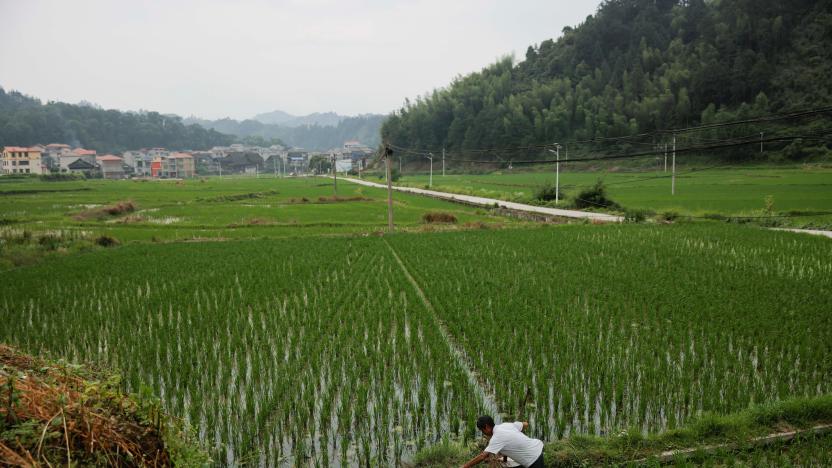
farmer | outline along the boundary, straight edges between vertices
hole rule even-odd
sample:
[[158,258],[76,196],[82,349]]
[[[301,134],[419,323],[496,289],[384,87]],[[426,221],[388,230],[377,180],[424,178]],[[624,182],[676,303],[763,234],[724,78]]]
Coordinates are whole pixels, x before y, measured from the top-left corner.
[[528,427],[528,422],[517,422],[495,425],[494,420],[489,416],[480,416],[477,421],[477,427],[485,436],[490,437],[489,443],[483,452],[466,463],[463,468],[471,467],[482,462],[492,455],[500,455],[509,457],[525,468],[544,468],[543,441],[527,437],[522,431]]

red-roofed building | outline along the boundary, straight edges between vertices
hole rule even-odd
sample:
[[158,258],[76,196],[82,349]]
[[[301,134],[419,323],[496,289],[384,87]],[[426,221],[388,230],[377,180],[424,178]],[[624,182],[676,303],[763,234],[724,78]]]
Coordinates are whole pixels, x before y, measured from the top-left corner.
[[109,179],[120,179],[125,177],[125,175],[122,158],[111,154],[101,155],[95,158],[100,168],[102,177]]
[[44,170],[42,163],[42,153],[40,149],[34,148],[9,146],[4,148],[2,155],[2,160],[0,163],[0,173],[5,174],[43,174]]

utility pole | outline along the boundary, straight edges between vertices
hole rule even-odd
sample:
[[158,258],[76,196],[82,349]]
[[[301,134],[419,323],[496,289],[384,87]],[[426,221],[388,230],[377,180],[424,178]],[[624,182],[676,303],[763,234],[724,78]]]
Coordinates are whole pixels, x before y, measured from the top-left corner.
[[336,162],[335,156],[333,154],[331,161],[332,161],[332,165],[334,184],[334,194],[336,198],[337,196],[337,170],[335,162]]
[[429,188],[432,188],[432,167],[433,155],[432,153],[428,153],[428,156],[425,156],[430,160],[430,164],[429,183]]
[[760,132],[760,153],[763,153],[763,138],[764,132]]
[[388,194],[388,230],[392,233],[394,229],[393,218],[393,207],[392,190],[391,167],[392,163],[391,159],[393,154],[393,150],[388,146],[385,145],[385,154],[386,170]]
[[666,174],[667,170],[667,143],[665,143],[664,146],[664,171]]
[[676,156],[676,136],[674,133],[673,137],[673,141],[672,164],[672,195],[675,195],[675,190],[676,168],[675,162]]
[[222,179],[222,170],[221,163],[219,160],[217,163],[219,172],[219,177],[221,181]]
[[445,149],[443,146],[442,153],[442,175],[444,178],[445,174]]

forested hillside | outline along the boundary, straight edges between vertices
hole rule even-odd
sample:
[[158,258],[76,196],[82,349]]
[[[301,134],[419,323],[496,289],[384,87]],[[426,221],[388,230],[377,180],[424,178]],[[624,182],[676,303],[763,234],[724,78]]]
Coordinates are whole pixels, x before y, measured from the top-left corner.
[[212,121],[193,118],[186,119],[185,123],[196,123],[206,128],[241,137],[257,136],[268,139],[277,138],[293,146],[313,150],[326,150],[342,146],[346,140],[358,140],[370,146],[376,146],[380,143],[379,130],[386,116],[378,115],[364,115],[366,116],[344,117],[336,125],[266,124],[256,120],[247,120],[239,121],[231,119],[223,119]]
[[[516,64],[507,57],[477,73],[456,79],[449,87],[407,103],[383,124],[382,137],[391,144],[411,148],[447,148],[458,153],[477,148],[513,147],[613,137],[736,119],[832,104],[832,0],[801,0],[607,0],[578,27],[564,29],[560,38],[529,47],[523,60]],[[828,124],[815,121],[791,122],[808,129]],[[750,153],[730,150],[723,157],[740,158]],[[812,153],[792,148],[795,158]],[[803,142],[817,150],[824,142]],[[479,158],[495,158],[495,154],[482,154]]]
[[150,112],[135,113],[101,109],[91,106],[52,102],[43,104],[38,100],[14,91],[7,92],[0,87],[0,146],[12,145],[23,146],[41,143],[66,143],[96,150],[100,153],[115,152],[146,147],[163,147],[175,150],[186,149],[206,149],[216,145],[228,145],[236,138],[196,125],[185,125],[179,117]]

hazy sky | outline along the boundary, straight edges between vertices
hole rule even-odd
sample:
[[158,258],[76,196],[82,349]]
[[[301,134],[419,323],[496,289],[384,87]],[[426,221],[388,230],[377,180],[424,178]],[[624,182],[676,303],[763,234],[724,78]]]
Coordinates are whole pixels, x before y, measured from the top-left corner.
[[48,100],[75,102],[86,100],[111,108],[126,110],[146,109],[212,118],[244,118],[279,108],[294,114],[329,111],[345,114],[386,113],[401,106],[406,96],[411,98],[447,84],[457,75],[479,70],[502,55],[514,52],[522,60],[527,46],[559,35],[564,26],[578,24],[595,11],[598,0],[285,0],[263,1],[170,0],[166,1],[0,0],[0,16],[3,20],[0,44],[0,86]]

